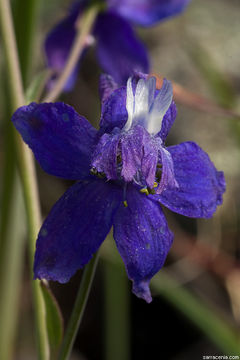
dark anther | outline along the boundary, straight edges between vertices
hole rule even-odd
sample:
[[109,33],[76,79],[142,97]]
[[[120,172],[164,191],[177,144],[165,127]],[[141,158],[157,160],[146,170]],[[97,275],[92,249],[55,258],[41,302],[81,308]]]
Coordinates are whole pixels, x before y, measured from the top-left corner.
[[161,178],[162,174],[162,164],[159,164],[158,162],[156,169],[156,176],[155,174],[156,178],[156,182],[159,183],[160,183]]
[[96,168],[95,169],[94,167],[90,169],[90,173],[95,176],[96,176],[101,179],[104,179],[106,176],[104,172],[98,172]]
[[118,156],[117,154],[117,164],[121,164],[122,162],[122,158],[120,153]]

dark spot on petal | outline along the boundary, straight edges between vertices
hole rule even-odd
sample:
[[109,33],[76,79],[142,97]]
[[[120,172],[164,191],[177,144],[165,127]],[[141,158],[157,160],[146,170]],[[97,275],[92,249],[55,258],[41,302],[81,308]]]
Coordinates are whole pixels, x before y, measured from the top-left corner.
[[45,228],[42,228],[40,232],[40,235],[44,237],[47,236],[48,232]]
[[69,117],[68,113],[63,113],[62,116],[62,118],[64,122],[68,122],[70,120]]
[[31,126],[36,130],[40,130],[42,128],[43,124],[43,122],[41,121],[42,120],[36,117],[31,117],[30,120]]

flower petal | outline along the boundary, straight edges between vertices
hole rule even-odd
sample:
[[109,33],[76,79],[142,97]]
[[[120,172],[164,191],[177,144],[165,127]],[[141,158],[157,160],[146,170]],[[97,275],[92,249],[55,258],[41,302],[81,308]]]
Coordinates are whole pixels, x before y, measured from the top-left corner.
[[190,1],[191,0],[120,0],[107,0],[108,6],[113,11],[117,13],[133,23],[144,26],[150,26],[168,17],[176,15],[183,11]]
[[114,81],[113,77],[107,74],[102,74],[100,75],[99,88],[100,98],[102,103],[104,103],[107,99],[113,92],[115,90],[118,88],[118,84]]
[[75,272],[86,264],[97,250],[107,235],[112,225],[114,212],[119,204],[119,189],[113,185],[100,180],[96,180],[89,182],[78,182],[68,190],[64,194],[53,207],[50,213],[43,224],[37,239],[34,269],[34,278],[58,281],[64,283],[68,281]]
[[141,194],[133,186],[129,185],[127,191],[127,207],[121,204],[114,217],[114,236],[118,249],[126,267],[129,278],[133,281],[133,291],[138,297],[142,298],[148,302],[152,300],[149,288],[149,281],[160,269],[163,265],[172,243],[173,235],[169,229],[164,215],[159,204],[151,200],[148,196]]
[[95,149],[93,157],[92,166],[100,173],[104,173],[109,181],[111,179],[118,179],[117,170],[117,154],[118,146],[120,138],[120,134],[105,134],[101,138]]
[[121,85],[125,85],[129,76],[133,75],[134,70],[148,73],[149,65],[147,53],[142,43],[136,37],[131,26],[122,18],[115,14],[107,13],[103,13],[98,16],[95,28],[95,33],[97,40],[97,56],[100,64],[104,71],[112,76],[117,83]]
[[69,179],[82,179],[89,175],[90,167],[90,159],[93,145],[94,145],[97,132],[84,117],[80,116],[71,106],[59,102],[57,103],[44,103],[40,104],[32,103],[30,105],[19,108],[14,114],[12,118],[14,125],[22,136],[24,141],[28,144],[43,169],[50,174]]
[[136,81],[137,76],[136,74],[133,78],[129,78],[127,84],[127,93],[126,106],[128,114],[128,120],[125,125],[124,130],[128,131],[130,128],[136,124],[140,124],[147,128],[147,120],[149,116],[150,110],[153,105],[156,87],[156,81],[155,77],[151,77],[148,79],[141,78],[137,81],[136,86],[134,86]]
[[102,103],[101,115],[100,126],[100,131],[103,133],[107,132],[111,132],[115,127],[122,129],[127,121],[128,115],[126,107],[126,87],[120,87],[120,88],[112,92],[110,96]]
[[154,183],[156,180],[156,169],[159,157],[159,148],[161,148],[158,139],[153,138],[146,130],[145,128],[139,125],[136,125],[128,131],[123,134],[121,138],[120,147],[122,158],[122,169],[121,174],[125,181],[128,182],[133,181],[142,187],[149,186],[147,187],[153,188]]
[[161,203],[173,211],[186,216],[199,218],[200,217],[207,218],[211,217],[216,210],[216,207],[222,203],[222,195],[225,190],[225,181],[223,173],[216,170],[208,155],[196,144],[191,142],[187,142],[174,146],[168,147],[167,149],[171,155],[173,160],[175,177],[178,183],[179,187],[174,189],[167,189],[158,196],[154,195]]
[[156,135],[159,136],[162,140],[162,142],[166,142],[165,141],[172,126],[176,118],[177,114],[177,109],[175,104],[173,100],[169,108],[163,118],[162,123],[161,129],[159,133]]
[[161,146],[159,148],[161,162],[162,166],[161,177],[160,183],[156,191],[157,194],[161,194],[164,190],[178,188],[178,182],[176,181],[173,160],[170,152],[165,148]]
[[146,141],[144,145],[144,154],[142,159],[141,170],[141,172],[144,179],[145,177],[146,184],[149,188],[153,188],[154,183],[156,180],[156,167],[157,169],[159,147],[157,143],[153,140],[151,141]]
[[144,156],[144,146],[147,141],[149,136],[146,130],[141,126],[136,126],[122,135],[121,140],[122,167],[121,175],[127,183],[128,182],[132,181],[137,172],[141,170],[142,160]]
[[162,127],[162,123],[163,119],[169,108],[172,102],[173,95],[173,91],[171,82],[165,79],[164,80],[162,87],[158,92],[153,102],[152,109],[151,107],[146,127],[148,131],[148,132],[152,134],[156,134],[160,131]]

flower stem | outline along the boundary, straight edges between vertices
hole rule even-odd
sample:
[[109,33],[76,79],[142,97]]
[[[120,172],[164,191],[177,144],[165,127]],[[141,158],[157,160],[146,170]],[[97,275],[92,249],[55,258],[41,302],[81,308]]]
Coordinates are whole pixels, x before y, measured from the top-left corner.
[[83,275],[73,309],[67,328],[60,351],[59,355],[58,360],[66,360],[69,358],[73,345],[76,336],[81,322],[86,305],[91,287],[95,272],[98,260],[98,253],[96,253],[88,264],[85,266]]
[[4,241],[1,248],[0,277],[0,284],[1,288],[0,295],[0,317],[1,321],[0,332],[0,360],[8,360],[13,358],[14,343],[19,316],[19,299],[23,269],[25,229],[22,220],[22,213],[24,209],[21,189],[19,179],[15,176],[13,181],[12,192],[12,196],[8,209],[8,217],[11,218],[11,224],[7,225],[4,231],[4,238],[0,239]]
[[[41,223],[40,210],[35,172],[33,158],[30,151],[23,143],[19,135],[15,132],[14,138],[16,146],[18,167],[19,169],[22,186],[27,217],[29,241],[29,245],[30,261],[32,266],[36,237]],[[24,105],[24,95],[20,70],[19,65],[17,49],[9,0],[0,0],[0,27],[2,35],[3,46],[6,60],[6,70],[9,81],[9,86],[11,106],[12,111],[21,106]],[[45,309],[43,299],[39,282],[33,282],[33,290],[36,318],[36,322],[38,346],[38,359],[45,360],[49,358],[49,352],[46,327],[45,318]]]
[[33,61],[33,44],[35,31],[37,20],[38,10],[40,6],[40,2],[37,0],[17,0],[14,9],[14,17],[15,31],[18,49],[19,59],[21,69],[22,79],[25,88],[28,81],[29,75],[31,73]]
[[126,360],[130,359],[130,290],[124,267],[120,267],[115,264],[105,260],[104,265],[104,269],[105,293],[104,291],[105,299],[105,354],[104,359],[109,360]]
[[73,45],[70,54],[63,70],[56,83],[54,87],[46,96],[42,102],[51,102],[55,100],[59,96],[63,89],[68,78],[76,66],[83,51],[86,45],[87,38],[91,33],[92,28],[97,15],[99,11],[99,4],[95,4],[89,7],[84,14],[77,20],[78,31]]

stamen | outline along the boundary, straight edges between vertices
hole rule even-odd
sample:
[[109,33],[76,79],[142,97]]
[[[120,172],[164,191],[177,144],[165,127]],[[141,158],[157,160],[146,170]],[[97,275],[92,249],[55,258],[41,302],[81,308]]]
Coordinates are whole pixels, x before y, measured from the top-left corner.
[[90,173],[95,176],[96,176],[101,179],[104,179],[106,176],[107,175],[103,172],[98,172],[96,168],[94,168],[94,167],[90,169]]
[[149,190],[146,188],[142,188],[141,190],[140,188],[140,193],[142,193],[148,195],[149,195]]
[[153,189],[148,188],[148,190],[149,194],[153,195],[156,194],[156,191]]
[[117,157],[117,164],[121,164],[122,162],[122,158],[121,154],[118,154]]
[[156,182],[154,182],[153,187],[153,188],[157,188],[158,187],[158,183]]
[[123,200],[124,198],[123,203],[126,208],[127,206],[128,208],[128,204],[126,198],[127,187],[127,183],[124,184],[123,193]]
[[97,172],[97,177],[101,179],[104,179],[106,177],[105,173],[101,172],[99,172],[98,174]]
[[97,172],[96,168],[92,167],[90,170],[90,172],[91,174],[96,176],[98,172]]
[[162,170],[157,170],[156,173],[156,177],[157,183],[160,183],[161,178],[162,174]]

